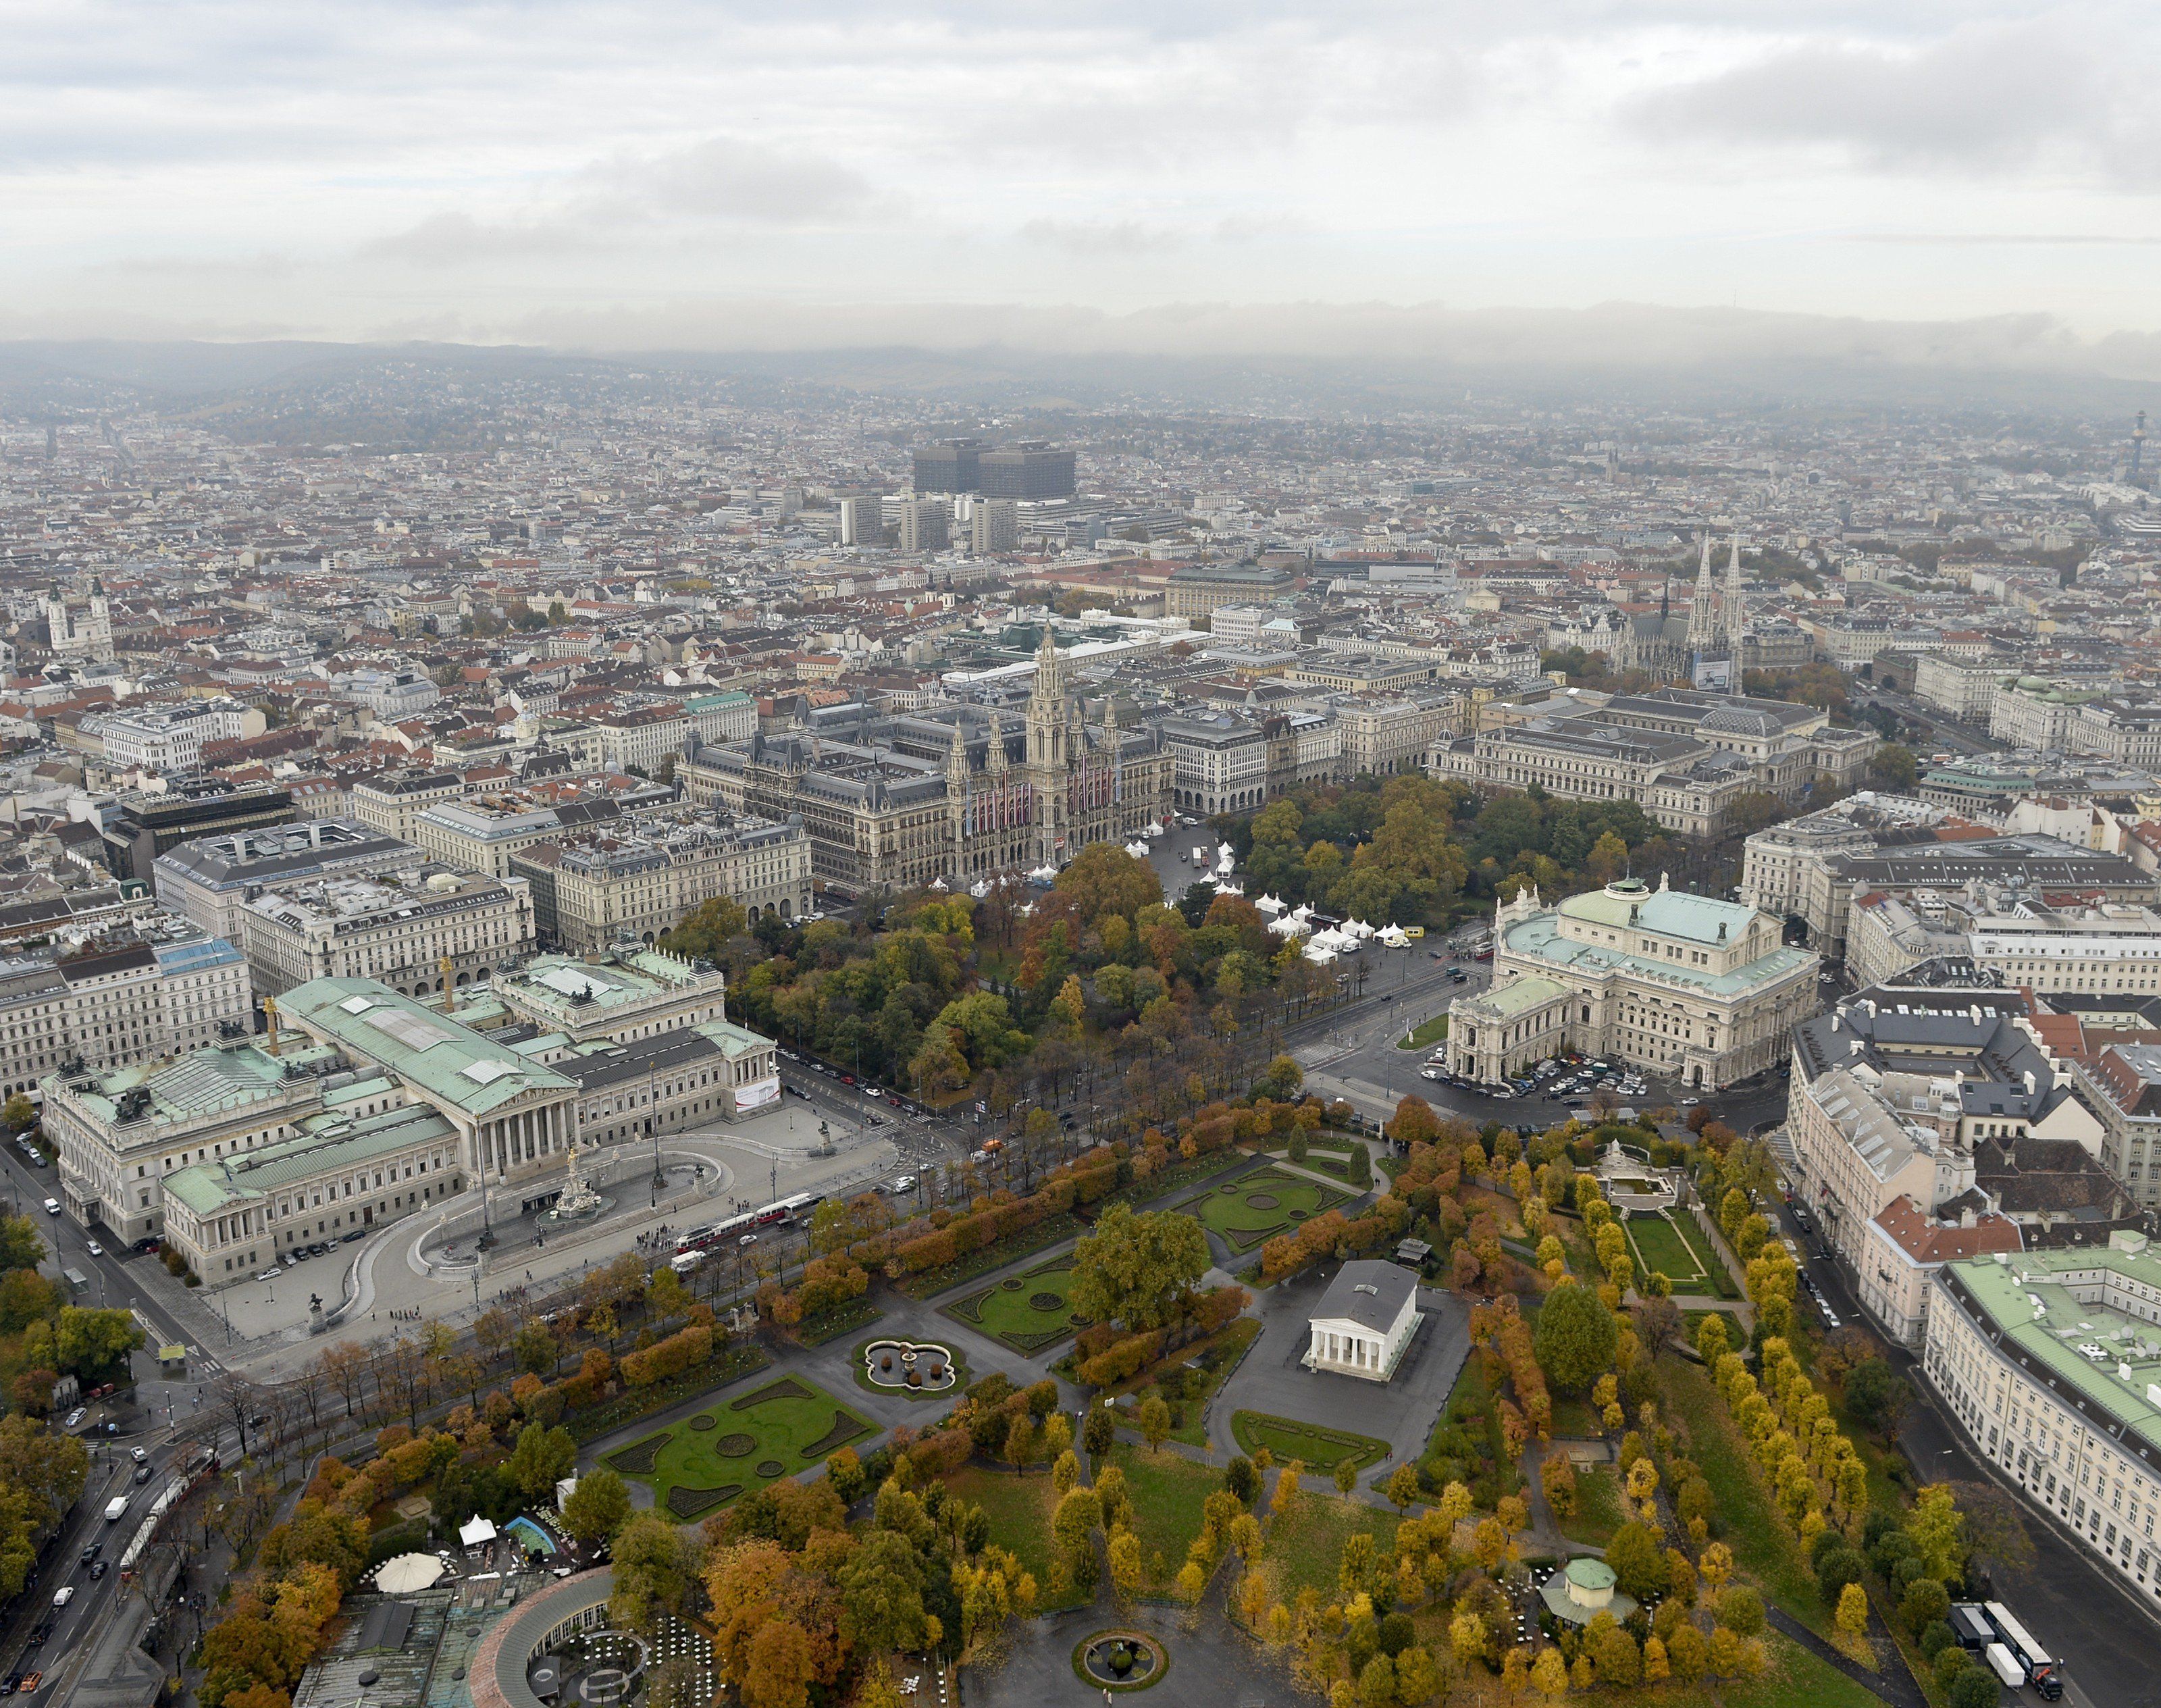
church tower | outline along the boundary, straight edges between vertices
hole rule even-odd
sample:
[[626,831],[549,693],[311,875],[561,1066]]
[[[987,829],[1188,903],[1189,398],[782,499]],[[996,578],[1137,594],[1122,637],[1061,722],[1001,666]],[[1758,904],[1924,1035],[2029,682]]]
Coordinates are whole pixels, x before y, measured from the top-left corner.
[[1695,586],[1686,634],[1686,646],[1691,653],[1705,652],[1716,645],[1719,633],[1715,608],[1716,587],[1711,560],[1711,541],[1707,531],[1703,534],[1700,569]]
[[1747,624],[1747,617],[1740,539],[1737,529],[1732,536],[1721,611],[1721,628],[1726,645],[1737,661],[1741,657]]

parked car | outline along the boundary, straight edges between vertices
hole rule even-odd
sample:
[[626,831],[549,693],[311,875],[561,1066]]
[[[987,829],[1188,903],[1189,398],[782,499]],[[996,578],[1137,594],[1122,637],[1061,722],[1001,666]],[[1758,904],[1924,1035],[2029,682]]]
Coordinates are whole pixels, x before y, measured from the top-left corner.
[[1444,1078],[1444,1075],[1437,1070],[1429,1068],[1421,1070],[1420,1077],[1429,1081],[1439,1081]]

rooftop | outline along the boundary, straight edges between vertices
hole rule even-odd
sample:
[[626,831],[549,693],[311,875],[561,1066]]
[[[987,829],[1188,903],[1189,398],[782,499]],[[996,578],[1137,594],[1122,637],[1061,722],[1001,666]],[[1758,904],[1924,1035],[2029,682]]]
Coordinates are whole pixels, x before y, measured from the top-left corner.
[[569,1092],[575,1082],[554,1070],[515,1055],[502,1044],[378,982],[362,978],[320,978],[297,987],[277,1000],[278,1012],[327,1036],[348,1053],[385,1067],[460,1110],[479,1117],[532,1091]]
[[2148,1319],[2161,1295],[2161,1257],[2141,1234],[2119,1232],[2106,1247],[2061,1249],[1957,1261],[1944,1271],[1945,1279],[1982,1324],[2000,1334],[2002,1349],[2062,1393],[2122,1425],[2125,1446],[2161,1463],[2161,1325]]

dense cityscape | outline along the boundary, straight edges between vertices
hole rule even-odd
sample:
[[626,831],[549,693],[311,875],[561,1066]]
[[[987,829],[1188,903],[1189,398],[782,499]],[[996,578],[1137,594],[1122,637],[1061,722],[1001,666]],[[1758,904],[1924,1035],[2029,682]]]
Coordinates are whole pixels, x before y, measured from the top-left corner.
[[1258,385],[1247,400],[784,382],[721,364],[356,351],[325,367],[173,386],[78,372],[0,388],[0,1686],[44,1708],[816,1708],[1030,1705],[1146,1689],[1194,1708],[1584,1701],[1981,1708],[2009,1699],[2147,1703],[2161,1542],[2161,513],[2144,416],[2026,408],[1566,403],[1497,387],[1446,404],[1356,406]]

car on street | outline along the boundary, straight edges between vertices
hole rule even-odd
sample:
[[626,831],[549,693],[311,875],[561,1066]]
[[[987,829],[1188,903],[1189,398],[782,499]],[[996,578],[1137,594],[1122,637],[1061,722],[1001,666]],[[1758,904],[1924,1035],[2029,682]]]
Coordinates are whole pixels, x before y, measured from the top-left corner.
[[56,1198],[48,1197],[44,1201],[44,1207],[49,1215],[56,1217],[60,1214],[61,1207]]
[[148,1464],[141,1464],[137,1466],[133,1474],[133,1481],[138,1486],[146,1483],[154,1474],[154,1468]]
[[1420,1076],[1426,1081],[1437,1081],[1443,1080],[1445,1076],[1440,1070],[1429,1067],[1421,1070]]
[[86,1414],[86,1408],[77,1407],[70,1413],[65,1422],[64,1427],[70,1429],[78,1426]]
[[33,1693],[40,1688],[43,1681],[41,1671],[32,1671],[21,1676],[16,1686],[16,1695],[24,1695]]
[[917,1177],[913,1174],[902,1174],[893,1182],[893,1190],[896,1193],[904,1193],[913,1190],[917,1184]]
[[147,1452],[142,1446],[131,1446],[130,1454],[134,1463],[140,1465],[147,1462],[148,1456]]
[[52,1599],[52,1605],[55,1609],[65,1607],[73,1597],[76,1590],[72,1585],[61,1586],[55,1591]]
[[85,1546],[81,1552],[80,1557],[81,1563],[87,1564],[96,1560],[102,1554],[103,1544],[102,1541],[94,1541]]
[[88,1570],[88,1575],[93,1581],[101,1580],[109,1570],[110,1563],[101,1560],[92,1563]]
[[104,1253],[103,1247],[96,1239],[86,1241],[86,1249],[91,1257],[102,1257]]
[[754,1233],[746,1233],[739,1237],[737,1243],[739,1247],[745,1247],[756,1244],[759,1237]]
[[1679,1107],[1685,1108],[1690,1108],[1699,1107],[1701,1100],[1695,1097],[1685,1097],[1681,1099]]
[[275,1268],[256,1273],[254,1278],[258,1281],[271,1281],[276,1279],[281,1272]]

